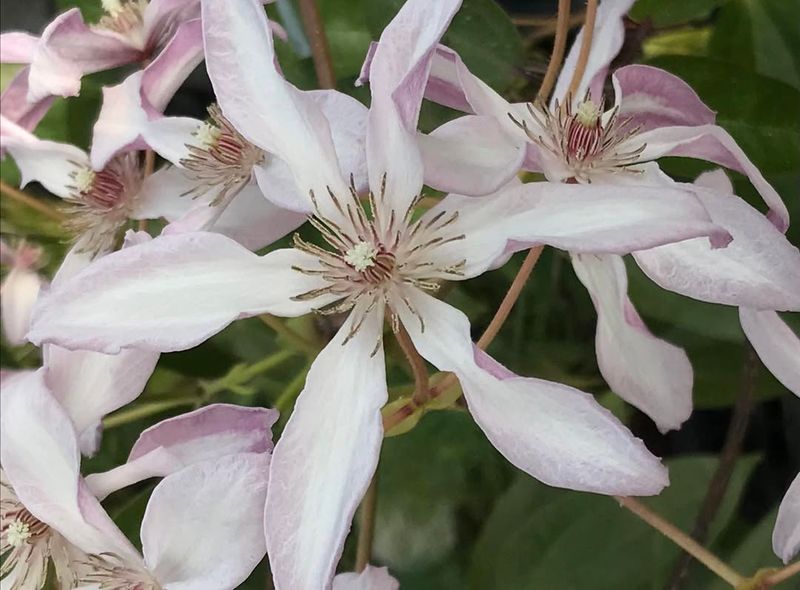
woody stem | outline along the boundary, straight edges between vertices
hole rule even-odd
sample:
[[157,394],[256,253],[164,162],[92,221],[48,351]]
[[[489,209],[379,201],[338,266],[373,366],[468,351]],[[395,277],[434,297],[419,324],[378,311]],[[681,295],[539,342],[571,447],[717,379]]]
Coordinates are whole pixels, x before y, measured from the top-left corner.
[[588,0],[587,5],[586,16],[583,31],[583,37],[575,69],[567,92],[567,96],[572,96],[578,88],[585,72],[589,57],[592,43],[597,11],[597,0]]

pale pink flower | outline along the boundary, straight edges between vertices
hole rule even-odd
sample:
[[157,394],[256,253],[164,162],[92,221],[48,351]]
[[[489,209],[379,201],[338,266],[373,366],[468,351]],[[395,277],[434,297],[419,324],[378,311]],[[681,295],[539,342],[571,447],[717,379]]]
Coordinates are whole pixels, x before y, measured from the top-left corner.
[[[665,156],[689,156],[718,163],[746,174],[770,207],[770,218],[780,231],[788,226],[788,213],[782,200],[725,130],[714,124],[714,114],[681,79],[650,66],[627,66],[616,71],[612,78],[616,92],[616,105],[604,112],[601,93],[610,62],[622,46],[624,31],[622,20],[633,0],[604,0],[599,7],[588,65],[574,97],[564,96],[576,66],[583,31],[578,35],[558,80],[552,104],[511,104],[469,72],[457,54],[444,46],[437,48],[426,89],[426,97],[456,109],[474,113],[445,124],[430,135],[420,137],[425,166],[425,182],[437,188],[477,195],[493,192],[521,168],[544,173],[551,182],[591,183],[598,196],[610,186],[639,186],[673,188],[677,185],[661,172],[653,160]],[[623,260],[608,251],[589,256],[571,250],[575,272],[589,291],[598,314],[596,341],[598,367],[612,390],[650,416],[662,431],[679,427],[691,413],[692,368],[683,350],[651,335],[627,296],[627,280]],[[748,281],[729,273],[726,281],[695,275],[693,280],[684,280],[692,265],[680,270],[678,260],[663,260],[665,251],[679,252],[697,245],[711,253],[708,260],[728,260],[757,245],[741,242],[727,254],[714,254],[707,241],[697,239],[635,254],[636,262],[661,286],[680,292],[706,289],[715,293],[703,299],[767,309],[796,309],[800,292],[797,252],[777,231],[762,233],[754,254],[772,258],[773,266],[768,277]],[[752,209],[737,197],[716,198],[711,189],[697,195],[715,222],[732,234],[740,233]],[[362,81],[370,78],[374,44],[362,70]],[[731,268],[718,265],[713,274],[718,277]],[[749,289],[729,289],[735,280]],[[758,270],[746,274],[755,279]],[[665,193],[658,200],[672,198]]]
[[399,584],[389,573],[387,568],[380,568],[368,565],[361,573],[355,573],[351,572],[338,574],[334,578],[332,584],[332,590],[399,590]]
[[798,474],[787,491],[779,508],[772,538],[774,552],[786,563],[800,552],[800,474]]
[[23,344],[30,325],[31,312],[42,285],[47,282],[37,271],[41,261],[42,249],[28,244],[23,240],[13,248],[0,239],[0,263],[8,267],[8,273],[0,286],[0,305],[3,333],[10,344],[16,346]]
[[510,240],[554,244],[581,252],[625,252],[698,236],[722,237],[692,194],[675,188],[654,203],[653,195],[665,192],[615,187],[601,194],[580,185],[529,184],[480,201],[451,195],[416,221],[411,218],[423,181],[422,159],[416,143],[416,125],[424,82],[436,44],[460,2],[408,2],[382,36],[385,49],[376,52],[367,135],[367,159],[371,208],[369,215],[341,172],[327,119],[312,98],[285,82],[276,68],[268,23],[258,2],[241,0],[233,4],[203,3],[203,19],[207,64],[223,114],[244,138],[285,162],[306,198],[294,207],[314,209],[312,221],[329,244],[326,250],[297,239],[295,248],[257,256],[221,235],[202,232],[163,236],[100,259],[68,285],[53,291],[37,311],[30,339],[113,352],[133,346],[163,351],[190,349],[238,318],[266,313],[284,316],[348,310],[344,325],[313,363],[292,415],[275,450],[266,510],[267,543],[277,588],[321,588],[330,583],[354,511],[374,471],[383,434],[380,411],[387,398],[382,339],[384,315],[396,330],[402,323],[421,354],[439,369],[457,374],[473,416],[496,447],[514,464],[548,484],[612,494],[655,494],[668,482],[660,462],[592,397],[563,385],[513,375],[472,345],[468,320],[461,312],[430,295],[442,280],[462,280],[481,274],[501,256]]
[[[70,418],[47,388],[42,370],[18,375],[3,381],[0,459],[3,465],[2,538],[4,588],[39,588],[45,580],[48,561],[53,560],[62,588],[93,586],[120,588],[171,589],[190,584],[203,589],[228,589],[242,582],[264,555],[263,531],[258,517],[263,511],[271,443],[268,430],[277,417],[274,411],[217,404],[161,423],[143,432],[124,467],[85,479],[81,477],[77,436]],[[143,558],[108,517],[93,491],[103,496],[126,485],[151,477],[164,477],[152,493],[142,525]]]

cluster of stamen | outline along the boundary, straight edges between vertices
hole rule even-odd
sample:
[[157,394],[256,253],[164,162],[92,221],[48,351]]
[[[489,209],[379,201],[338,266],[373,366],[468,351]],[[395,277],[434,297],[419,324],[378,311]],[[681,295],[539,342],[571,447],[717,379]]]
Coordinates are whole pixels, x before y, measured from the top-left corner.
[[101,171],[95,171],[85,165],[74,162],[69,162],[75,167],[70,176],[74,184],[67,187],[72,193],[65,199],[69,204],[67,211],[69,218],[67,225],[77,236],[86,236],[85,249],[97,252],[113,245],[118,231],[129,218],[139,191],[143,177],[137,154],[127,153],[115,157]]
[[214,189],[219,191],[212,203],[214,205],[228,203],[251,179],[254,166],[262,164],[266,158],[266,153],[246,140],[230,123],[223,115],[217,105],[213,105],[208,108],[210,121],[203,123],[194,133],[197,143],[186,145],[190,154],[181,160],[180,164],[197,184],[184,194],[198,197]]
[[597,171],[610,172],[620,171],[635,163],[646,146],[642,145],[634,149],[620,149],[629,139],[638,133],[638,128],[628,129],[629,119],[619,117],[619,107],[615,107],[609,114],[604,113],[604,98],[597,104],[593,103],[588,93],[573,111],[572,102],[570,96],[561,104],[557,99],[552,110],[540,100],[528,104],[528,111],[539,130],[531,129],[527,121],[521,121],[510,115],[511,120],[524,131],[530,140],[568,167],[577,181],[590,182],[592,173]]
[[[325,249],[305,241],[296,233],[294,237],[295,248],[317,257],[320,268],[294,268],[301,273],[320,276],[328,282],[327,286],[304,293],[294,298],[301,301],[333,296],[334,301],[317,309],[322,315],[350,311],[359,301],[368,300],[361,317],[355,320],[344,344],[356,333],[369,312],[380,302],[390,305],[389,297],[393,292],[419,320],[424,331],[424,321],[404,295],[395,288],[402,285],[409,285],[428,291],[437,291],[441,281],[463,275],[464,259],[450,264],[440,264],[432,261],[431,251],[465,237],[452,230],[459,213],[442,212],[412,220],[418,196],[401,216],[385,202],[386,178],[384,174],[378,196],[371,192],[368,196],[370,215],[359,197],[351,177],[349,194],[343,197],[327,191],[336,211],[338,221],[322,213],[314,193],[309,193],[317,211],[309,221],[321,234],[330,249]],[[393,329],[397,330],[399,326],[397,314],[392,312],[390,316]]]
[[145,572],[139,569],[129,567],[123,559],[113,553],[105,553],[97,555],[89,555],[81,564],[87,571],[79,577],[78,586],[98,586],[102,590],[162,590],[160,584]]
[[148,0],[102,0],[102,7],[106,13],[97,23],[96,27],[128,36],[138,37],[143,27],[143,17],[144,11],[148,4]]

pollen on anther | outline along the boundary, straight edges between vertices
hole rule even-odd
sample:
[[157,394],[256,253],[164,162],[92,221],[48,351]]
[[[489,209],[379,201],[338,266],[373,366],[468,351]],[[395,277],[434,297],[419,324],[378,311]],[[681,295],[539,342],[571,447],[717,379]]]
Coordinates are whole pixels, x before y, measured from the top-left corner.
[[357,272],[362,272],[375,264],[375,258],[379,251],[373,246],[365,242],[361,241],[347,251],[344,256],[345,262],[354,268]]
[[18,547],[24,544],[32,535],[29,524],[17,519],[8,525],[6,533],[8,542],[11,547]]

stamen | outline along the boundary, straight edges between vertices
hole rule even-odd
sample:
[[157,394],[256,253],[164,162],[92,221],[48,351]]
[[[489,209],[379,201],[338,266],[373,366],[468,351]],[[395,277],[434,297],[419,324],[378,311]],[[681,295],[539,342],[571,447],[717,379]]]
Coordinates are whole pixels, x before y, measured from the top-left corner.
[[148,0],[101,0],[103,9],[107,14],[100,19],[95,27],[111,31],[140,40],[143,27],[143,20],[144,11],[148,4]]
[[378,251],[375,247],[362,241],[357,244],[348,250],[345,255],[344,260],[359,272],[364,272],[367,268],[375,265],[375,261]]

